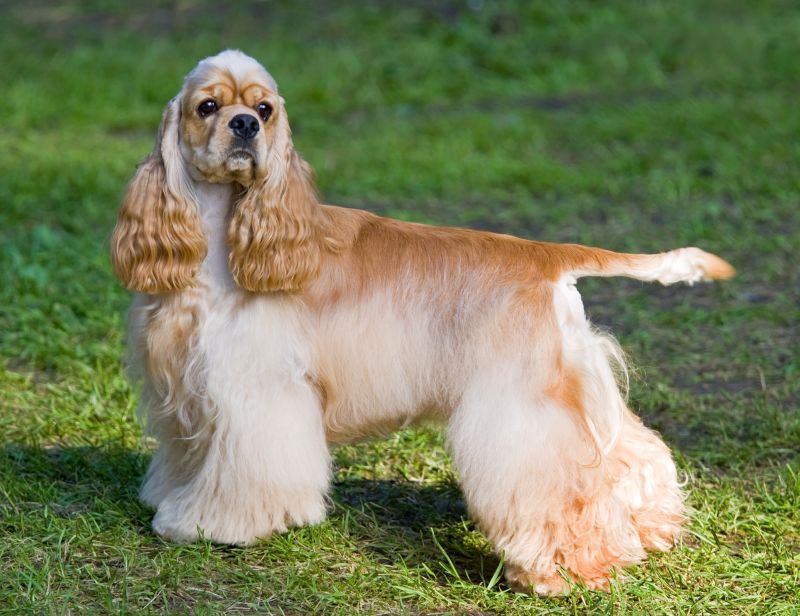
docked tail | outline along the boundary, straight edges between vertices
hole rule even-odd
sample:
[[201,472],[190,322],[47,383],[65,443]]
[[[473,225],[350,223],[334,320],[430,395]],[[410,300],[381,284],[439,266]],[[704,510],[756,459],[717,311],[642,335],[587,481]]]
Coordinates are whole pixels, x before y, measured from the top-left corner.
[[658,254],[632,254],[616,253],[602,249],[571,245],[564,245],[565,252],[561,257],[562,273],[571,275],[577,278],[588,276],[597,276],[604,277],[619,276],[628,277],[648,282],[657,281],[664,285],[685,282],[691,285],[695,282],[728,279],[734,276],[735,270],[729,263],[717,256],[694,247],[681,248]]

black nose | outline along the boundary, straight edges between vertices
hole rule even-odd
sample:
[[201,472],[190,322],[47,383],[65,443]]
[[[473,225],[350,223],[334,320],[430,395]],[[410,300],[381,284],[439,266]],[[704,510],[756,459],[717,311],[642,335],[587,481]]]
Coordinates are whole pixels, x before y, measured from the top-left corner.
[[259,123],[257,117],[247,114],[238,114],[229,122],[229,126],[232,130],[234,134],[243,139],[248,140],[254,137],[259,132]]

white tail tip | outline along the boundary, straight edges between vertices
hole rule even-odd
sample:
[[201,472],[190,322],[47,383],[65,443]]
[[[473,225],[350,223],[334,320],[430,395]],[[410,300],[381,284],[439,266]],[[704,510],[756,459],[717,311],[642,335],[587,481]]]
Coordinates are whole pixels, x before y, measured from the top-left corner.
[[735,270],[728,262],[717,256],[695,247],[688,247],[670,251],[659,256],[659,262],[652,274],[654,279],[665,285],[673,284],[677,282],[685,282],[689,284],[700,281],[719,280],[729,279],[735,275]]

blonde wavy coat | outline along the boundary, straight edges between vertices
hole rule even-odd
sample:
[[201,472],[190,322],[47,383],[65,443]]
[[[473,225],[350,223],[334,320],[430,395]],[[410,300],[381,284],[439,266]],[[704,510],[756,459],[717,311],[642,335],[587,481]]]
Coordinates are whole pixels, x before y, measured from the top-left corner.
[[[471,515],[506,561],[506,577],[515,588],[547,594],[564,592],[572,579],[603,589],[617,568],[642,560],[645,549],[668,550],[686,517],[675,468],[667,447],[628,410],[616,376],[624,372],[622,353],[612,338],[594,331],[586,319],[575,283],[578,277],[621,275],[668,284],[730,277],[734,271],[724,260],[692,247],[655,255],[626,255],[575,245],[555,245],[488,233],[407,223],[319,203],[310,168],[294,150],[285,107],[274,80],[256,61],[234,50],[201,61],[166,108],[154,151],[140,166],[128,189],[112,239],[112,260],[117,277],[137,294],[130,316],[130,347],[144,385],[142,408],[159,443],[142,489],[142,499],[156,509],[153,525],[158,534],[176,541],[194,541],[199,531],[216,542],[246,544],[292,527],[323,520],[331,472],[329,445],[387,433],[425,418],[447,422],[448,439]],[[252,135],[235,128],[242,117],[257,131]]]

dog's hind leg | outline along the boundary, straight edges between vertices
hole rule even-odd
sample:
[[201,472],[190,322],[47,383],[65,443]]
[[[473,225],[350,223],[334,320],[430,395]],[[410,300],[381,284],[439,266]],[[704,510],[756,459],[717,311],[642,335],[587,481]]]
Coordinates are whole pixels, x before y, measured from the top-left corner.
[[641,561],[647,548],[667,549],[678,532],[683,518],[683,503],[670,453],[657,436],[645,428],[627,411],[610,364],[619,351],[610,338],[591,332],[568,289],[532,290],[525,299],[526,311],[512,305],[494,333],[499,342],[479,365],[449,423],[449,442],[471,515],[506,562],[506,578],[514,588],[546,594],[565,593],[571,581],[579,580],[591,588],[606,588],[616,569]]

